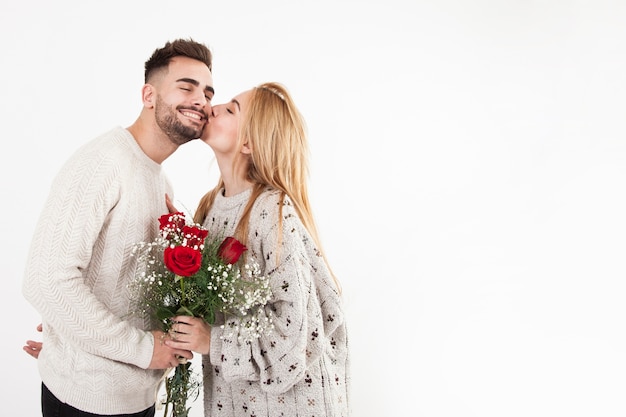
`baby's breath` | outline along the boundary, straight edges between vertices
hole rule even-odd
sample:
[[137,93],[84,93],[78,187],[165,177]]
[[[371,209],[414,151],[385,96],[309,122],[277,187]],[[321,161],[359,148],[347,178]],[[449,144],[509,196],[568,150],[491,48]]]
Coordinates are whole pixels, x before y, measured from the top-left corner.
[[[225,330],[222,337],[235,338],[241,343],[247,343],[273,331],[272,311],[265,308],[272,295],[269,283],[252,257],[243,256],[236,265],[225,263],[217,253],[224,236],[209,237],[198,247],[202,252],[202,265],[197,273],[188,277],[177,276],[166,267],[163,260],[164,250],[170,245],[186,245],[188,236],[184,236],[179,228],[163,230],[153,242],[140,242],[135,245],[133,253],[137,260],[138,267],[135,279],[128,285],[131,296],[131,313],[147,319],[164,332],[169,332],[171,324],[170,319],[177,315],[191,315],[202,318],[212,326],[221,322],[220,327]],[[198,394],[199,384],[190,375],[190,365],[179,365],[175,374],[166,380],[168,395],[166,403],[172,403],[173,417],[187,417],[186,399]]]

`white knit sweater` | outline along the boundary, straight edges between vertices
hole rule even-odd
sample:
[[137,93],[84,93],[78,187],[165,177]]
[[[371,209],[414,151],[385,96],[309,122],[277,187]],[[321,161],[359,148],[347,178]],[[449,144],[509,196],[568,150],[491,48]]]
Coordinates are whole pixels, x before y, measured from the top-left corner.
[[[298,416],[317,417],[345,417],[349,415],[349,356],[345,317],[341,300],[330,272],[288,198],[283,202],[279,201],[279,192],[267,190],[257,198],[251,212],[246,255],[259,263],[262,272],[270,278],[273,296],[267,309],[272,311],[275,328],[273,332],[249,343],[238,343],[236,336],[228,337],[219,326],[212,327],[210,355],[203,356],[205,415],[229,417],[257,416],[272,417]],[[212,234],[232,235],[251,194],[249,190],[231,197],[225,197],[219,193],[204,223]],[[283,206],[283,228],[279,228],[279,205]],[[278,233],[282,233],[282,242],[279,247]]]
[[132,245],[141,241],[151,241],[158,232],[158,217],[167,211],[164,196],[166,192],[172,195],[172,189],[160,165],[147,157],[127,130],[117,127],[83,146],[65,164],[55,179],[35,231],[27,263],[23,285],[23,294],[42,316],[43,330],[43,349],[38,360],[39,371],[43,382],[58,399],[84,411],[100,414],[137,413],[154,404],[157,385],[163,371],[146,370],[151,360],[154,340],[151,334],[143,329],[148,324],[128,317],[129,299],[127,284],[135,272],[136,259],[131,256]]

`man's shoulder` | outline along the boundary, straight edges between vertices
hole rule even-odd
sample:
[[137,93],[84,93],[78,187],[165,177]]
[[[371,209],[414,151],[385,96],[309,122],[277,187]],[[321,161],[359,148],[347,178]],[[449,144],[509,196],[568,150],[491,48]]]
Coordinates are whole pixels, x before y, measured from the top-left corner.
[[133,138],[131,134],[125,129],[119,126],[117,126],[109,130],[100,134],[86,143],[83,147],[88,147],[86,148],[95,147],[102,147],[109,148],[113,147],[117,144],[123,145],[130,142]]
[[100,159],[105,158],[118,159],[121,155],[130,154],[129,150],[133,145],[134,139],[126,129],[119,127],[114,128],[102,133],[85,143],[75,151],[71,159],[82,158],[96,158]]
[[120,170],[125,166],[134,166],[132,144],[133,139],[129,132],[122,128],[114,128],[90,140],[74,151],[66,161],[61,170],[61,176],[64,173],[71,176],[75,176],[78,172],[90,176],[103,171],[107,172]]

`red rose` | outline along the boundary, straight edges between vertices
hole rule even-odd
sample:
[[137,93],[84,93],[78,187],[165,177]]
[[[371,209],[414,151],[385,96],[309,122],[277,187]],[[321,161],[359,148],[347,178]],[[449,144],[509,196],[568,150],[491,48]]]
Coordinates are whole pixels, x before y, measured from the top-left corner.
[[161,230],[167,229],[172,230],[180,230],[184,227],[186,223],[185,218],[185,214],[181,212],[174,213],[170,213],[162,215],[159,219],[160,229]]
[[239,259],[243,252],[247,250],[246,246],[233,237],[227,237],[220,246],[218,250],[218,255],[223,261],[227,263],[232,264],[236,263]]
[[184,226],[182,229],[182,233],[187,242],[186,246],[193,247],[199,246],[204,243],[204,241],[208,235],[208,230],[194,226]]
[[175,274],[178,275],[187,277],[193,275],[200,269],[202,262],[202,254],[200,251],[184,246],[177,246],[173,247],[167,247],[164,252],[164,262],[167,268]]

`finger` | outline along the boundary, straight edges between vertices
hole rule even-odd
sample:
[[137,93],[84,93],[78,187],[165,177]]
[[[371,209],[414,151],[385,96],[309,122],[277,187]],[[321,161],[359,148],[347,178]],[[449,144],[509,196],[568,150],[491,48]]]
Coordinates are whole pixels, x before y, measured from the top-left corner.
[[189,325],[191,325],[193,324],[195,320],[194,321],[195,318],[191,316],[187,316],[181,315],[183,316],[177,316],[173,318],[173,322],[178,323]]
[[42,332],[42,323],[41,323],[37,326],[36,330],[37,328],[37,331]]
[[182,357],[187,359],[191,359],[193,358],[193,354],[191,351],[184,349],[176,349],[175,351],[177,356]]
[[189,349],[188,343],[183,341],[167,339],[164,344],[172,349],[175,355],[181,356],[190,359],[193,357],[193,353]]
[[171,200],[168,194],[166,193],[165,195],[166,205],[168,209],[169,212],[172,213],[178,212],[177,208],[175,206]]
[[185,343],[185,340],[183,340],[184,336],[184,335],[176,333],[174,333],[170,338],[171,341],[178,343]]
[[37,342],[32,340],[28,340],[27,339],[26,344],[33,349],[41,349],[43,345],[43,343],[41,342]]
[[27,354],[36,359],[38,358],[40,351],[37,349],[33,349],[29,346],[24,346],[23,349]]
[[187,334],[182,332],[172,329],[174,328],[171,328],[168,333],[169,337],[170,340],[175,341],[179,341],[177,342],[183,341],[183,339],[186,335]]

